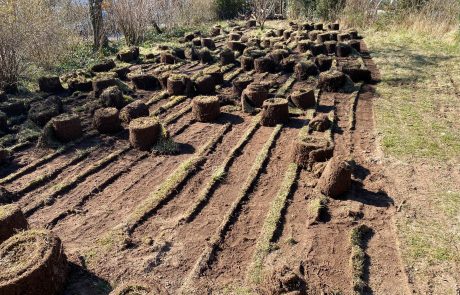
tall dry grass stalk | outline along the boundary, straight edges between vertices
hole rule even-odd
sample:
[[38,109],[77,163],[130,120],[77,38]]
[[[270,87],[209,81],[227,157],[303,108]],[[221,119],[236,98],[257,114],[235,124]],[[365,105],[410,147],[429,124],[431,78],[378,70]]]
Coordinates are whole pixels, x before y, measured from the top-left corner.
[[385,1],[377,0],[348,0],[340,18],[342,23],[348,27],[354,27],[366,29],[373,25],[379,28],[392,29],[403,29],[416,31],[422,33],[429,34],[435,37],[444,38],[444,34],[451,33],[459,30],[460,1],[456,0],[427,0],[423,6],[419,6],[400,8],[386,4]]
[[74,41],[76,21],[67,20],[66,16],[72,15],[74,18],[76,14],[69,14],[68,10],[63,9],[69,0],[63,1],[55,1],[51,4],[46,0],[0,0],[0,87],[4,88],[10,85],[12,86],[16,84],[20,76],[27,69],[29,64],[33,64],[41,67],[47,69],[51,68],[66,52]]
[[153,20],[152,13],[152,3],[148,0],[110,0],[107,9],[110,17],[114,23],[116,28],[118,28],[124,35],[127,45],[136,45],[142,42],[144,39],[145,34],[150,24]]

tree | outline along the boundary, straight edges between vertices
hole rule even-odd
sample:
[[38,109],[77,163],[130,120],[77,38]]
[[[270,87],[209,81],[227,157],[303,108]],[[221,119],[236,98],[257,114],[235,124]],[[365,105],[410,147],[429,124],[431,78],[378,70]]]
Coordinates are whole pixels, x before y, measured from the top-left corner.
[[277,2],[276,0],[252,0],[252,7],[253,15],[256,20],[260,25],[262,29],[264,29],[264,25],[269,16],[273,14],[276,6]]
[[103,18],[102,8],[103,4],[103,0],[89,0],[89,10],[91,22],[93,30],[93,46],[95,50],[99,50],[105,45],[107,38],[104,31]]

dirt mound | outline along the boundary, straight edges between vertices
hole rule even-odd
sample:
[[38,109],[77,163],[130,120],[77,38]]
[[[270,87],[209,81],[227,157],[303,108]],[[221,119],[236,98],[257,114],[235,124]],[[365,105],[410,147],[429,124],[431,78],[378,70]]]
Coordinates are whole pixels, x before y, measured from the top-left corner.
[[102,108],[95,111],[93,119],[93,125],[100,133],[107,134],[115,133],[121,130],[121,123],[119,117],[119,113],[118,109],[114,108]]
[[214,96],[198,96],[193,99],[192,104],[192,111],[194,119],[200,122],[207,122],[214,121],[220,114],[220,105],[218,97]]
[[156,118],[150,117],[143,117],[132,120],[129,125],[129,140],[132,146],[141,150],[150,150],[159,138],[161,130],[160,124]]
[[68,269],[67,262],[60,239],[50,232],[45,230],[30,230],[18,234],[12,237],[0,245],[0,293],[6,295],[14,295],[18,294],[31,295],[47,295],[58,294],[62,289],[67,276]]
[[202,75],[197,78],[194,83],[195,85],[196,92],[199,94],[206,95],[210,95],[215,93],[216,86],[215,81],[211,75]]
[[353,163],[337,157],[330,159],[327,165],[317,184],[318,189],[324,194],[332,198],[336,198],[345,193],[349,191],[351,187],[351,177],[353,169]]
[[307,62],[300,62],[296,65],[294,69],[296,78],[297,78],[297,81],[301,81],[306,80],[311,76],[317,76],[319,72],[317,67],[314,63],[310,61],[305,61]]
[[118,109],[120,109],[125,106],[125,102],[122,91],[117,87],[119,86],[111,86],[106,89],[101,93],[100,98],[102,105],[106,107],[114,107]]
[[131,75],[130,78],[134,85],[136,89],[147,90],[155,90],[159,88],[159,83],[157,79],[153,75],[147,74],[139,74],[135,75]]
[[18,205],[14,204],[0,206],[0,244],[11,237],[17,232],[22,230],[26,230],[28,227],[28,223]]
[[256,107],[260,108],[265,100],[269,98],[269,94],[267,88],[263,85],[259,83],[251,83],[251,84],[247,86],[247,88],[243,91],[241,99],[242,101],[242,105],[248,104],[252,107]]
[[305,281],[299,273],[295,272],[290,268],[286,266],[282,266],[284,267],[275,270],[265,278],[264,287],[263,289],[262,287],[261,294],[268,295],[295,294],[299,294],[306,295],[306,285]]
[[118,84],[116,79],[112,78],[100,78],[102,79],[97,79],[93,81],[92,86],[94,92],[96,97],[99,97],[102,92],[107,88],[111,87],[112,86],[117,86]]

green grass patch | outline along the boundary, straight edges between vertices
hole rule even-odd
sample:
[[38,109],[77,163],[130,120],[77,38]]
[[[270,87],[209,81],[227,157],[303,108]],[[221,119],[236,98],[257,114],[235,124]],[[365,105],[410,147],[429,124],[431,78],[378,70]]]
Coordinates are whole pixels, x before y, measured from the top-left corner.
[[460,47],[456,45],[402,30],[382,32],[370,31],[366,33],[366,41],[371,51],[372,57],[380,69],[382,81],[376,88],[380,97],[375,107],[377,128],[381,135],[381,142],[386,153],[399,158],[420,157],[446,160],[457,156],[460,152],[460,124],[457,117],[460,105],[454,84],[460,85]]

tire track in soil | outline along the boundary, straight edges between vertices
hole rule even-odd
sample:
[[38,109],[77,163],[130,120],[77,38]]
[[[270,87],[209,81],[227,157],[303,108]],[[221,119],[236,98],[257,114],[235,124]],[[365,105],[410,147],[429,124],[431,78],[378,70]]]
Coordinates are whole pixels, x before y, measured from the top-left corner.
[[[183,153],[172,156],[152,156],[141,162],[141,164],[133,168],[131,172],[118,179],[102,192],[92,197],[82,208],[83,214],[70,216],[59,223],[54,227],[54,231],[58,233],[62,240],[66,242],[67,248],[71,251],[90,244],[95,236],[101,236],[101,234],[110,230],[122,221],[137,204],[168,176],[168,171],[172,171],[184,161],[192,156],[194,151],[198,150],[203,141],[217,132],[219,129],[216,124],[204,123],[196,123],[190,127],[183,133],[176,137],[175,141],[183,145]],[[136,181],[136,185],[130,187],[127,191],[125,185]],[[151,171],[145,176],[146,169]],[[106,173],[106,177],[111,177],[110,173]],[[143,178],[138,181],[139,176]]]
[[250,193],[249,198],[243,206],[239,215],[233,218],[238,218],[231,227],[226,235],[223,243],[216,254],[214,262],[208,271],[205,272],[200,280],[200,286],[204,284],[201,290],[211,288],[214,290],[223,288],[230,284],[244,283],[247,268],[250,262],[254,252],[257,238],[260,233],[264,220],[261,216],[265,216],[273,198],[276,196],[287,168],[290,162],[291,156],[290,152],[302,124],[300,120],[293,121],[290,124],[284,127],[270,154],[268,163]]
[[205,163],[177,194],[172,200],[161,208],[145,223],[135,230],[133,237],[133,241],[140,241],[148,237],[154,239],[157,235],[161,234],[161,229],[173,228],[179,222],[179,218],[194,204],[199,194],[202,187],[212,175],[221,162],[230,151],[233,146],[247,129],[251,123],[251,119],[247,119],[232,126],[232,130],[215,149],[213,153],[209,155]]
[[[189,272],[207,244],[207,240],[211,237],[221,223],[222,212],[229,208],[237,196],[239,190],[246,177],[257,154],[270,136],[274,128],[264,127],[260,127],[235,160],[229,170],[225,181],[219,185],[212,195],[208,203],[196,217],[193,221],[178,227],[174,233],[167,233],[154,242],[161,249],[166,248],[168,253],[160,253],[155,256],[150,247],[150,252],[144,253],[144,259],[138,258],[144,262],[137,266],[138,269],[133,271],[144,275],[149,272],[149,278],[157,277],[163,280],[163,285],[171,290],[178,290]],[[153,255],[153,262],[148,260],[152,260]]]
[[392,199],[384,193],[384,176],[379,172],[383,170],[378,161],[373,160],[376,155],[376,137],[374,129],[374,116],[373,109],[374,89],[370,86],[365,86],[358,98],[356,118],[356,129],[352,134],[352,147],[353,155],[357,165],[356,177],[362,181],[362,185],[354,184],[355,201],[361,203],[365,223],[371,226],[374,233],[368,242],[366,252],[369,256],[368,272],[367,277],[370,289],[376,294],[392,294],[399,295],[411,293],[409,288],[408,281],[401,258],[395,224],[393,217],[396,211]]

